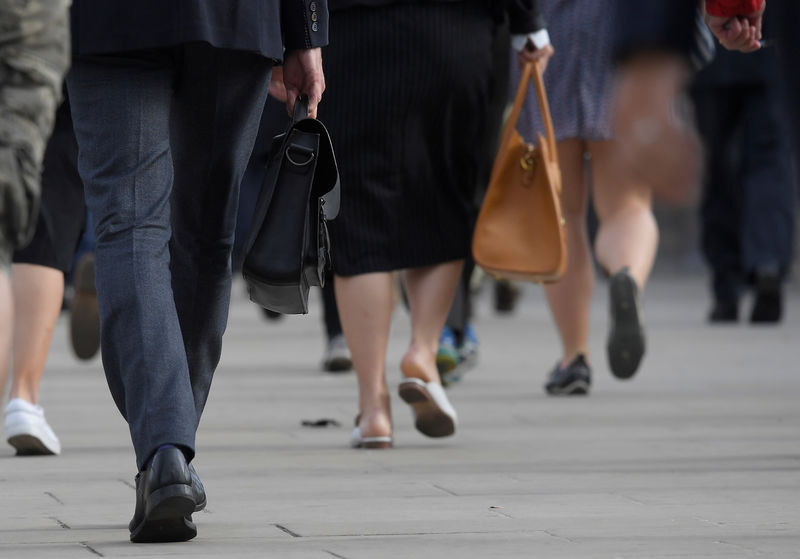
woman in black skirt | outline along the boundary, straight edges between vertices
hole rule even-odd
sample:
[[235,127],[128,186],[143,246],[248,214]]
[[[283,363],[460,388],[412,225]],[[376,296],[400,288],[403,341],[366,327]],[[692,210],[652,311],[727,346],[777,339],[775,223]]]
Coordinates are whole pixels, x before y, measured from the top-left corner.
[[412,332],[410,345],[400,365],[405,380],[400,385],[400,397],[412,406],[418,430],[430,437],[453,435],[457,417],[441,386],[435,363],[438,339],[453,296],[464,258],[469,254],[472,222],[470,211],[488,128],[488,106],[496,84],[492,83],[492,45],[498,20],[508,15],[512,32],[522,41],[520,57],[534,59],[550,56],[551,49],[540,41],[544,32],[536,0],[455,0],[432,2],[377,0],[330,0],[332,42],[323,55],[328,90],[321,116],[330,129],[340,165],[342,192],[342,211],[331,227],[337,301],[359,382],[359,415],[350,443],[356,447],[390,447],[393,441],[385,362],[393,303],[392,271],[401,270],[411,313]]

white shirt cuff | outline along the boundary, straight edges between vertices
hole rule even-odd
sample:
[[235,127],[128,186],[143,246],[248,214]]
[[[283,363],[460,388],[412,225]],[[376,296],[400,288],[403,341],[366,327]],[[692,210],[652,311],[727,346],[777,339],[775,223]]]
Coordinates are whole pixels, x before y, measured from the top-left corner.
[[537,50],[545,47],[550,44],[550,38],[547,29],[542,29],[540,30],[526,35],[518,34],[513,35],[511,40],[513,48],[518,52],[521,52],[526,46],[528,42],[529,42],[535,46]]

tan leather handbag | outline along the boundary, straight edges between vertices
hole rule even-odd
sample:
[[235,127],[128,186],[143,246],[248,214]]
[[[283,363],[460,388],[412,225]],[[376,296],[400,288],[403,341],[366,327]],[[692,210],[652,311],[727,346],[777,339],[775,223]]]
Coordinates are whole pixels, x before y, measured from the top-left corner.
[[[561,206],[561,177],[552,122],[540,68],[536,63],[527,63],[524,68],[513,107],[504,129],[498,154],[495,160],[487,193],[481,208],[473,238],[473,255],[478,265],[496,277],[535,282],[554,282],[559,280],[566,271],[566,242],[563,216]],[[516,124],[532,78],[535,84],[542,118],[545,125],[546,139],[539,133],[536,145],[526,144],[516,130]]]

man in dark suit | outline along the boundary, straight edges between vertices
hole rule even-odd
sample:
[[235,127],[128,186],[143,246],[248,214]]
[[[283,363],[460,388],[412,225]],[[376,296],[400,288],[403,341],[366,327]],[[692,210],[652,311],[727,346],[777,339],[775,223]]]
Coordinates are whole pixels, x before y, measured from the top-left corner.
[[[696,76],[691,91],[695,103],[698,128],[705,142],[706,172],[702,211],[702,248],[712,272],[713,307],[709,317],[711,322],[733,322],[738,320],[740,295],[746,286],[754,286],[755,299],[750,316],[752,322],[778,322],[782,313],[782,283],[791,261],[796,203],[786,105],[779,89],[778,57],[774,46],[747,54],[730,51],[720,47],[714,61]],[[767,27],[764,32],[770,37],[771,30]]]
[[104,0],[74,0],[72,16],[74,61],[68,84],[79,154],[79,169],[86,188],[87,204],[95,223],[97,291],[101,318],[101,345],[104,367],[112,396],[129,425],[139,472],[136,478],[136,510],[129,526],[133,542],[184,541],[197,535],[190,515],[205,506],[205,494],[191,462],[195,454],[195,434],[220,356],[229,305],[231,281],[230,261],[239,184],[254,143],[274,64],[283,60],[283,77],[290,109],[298,95],[307,94],[312,116],[324,90],[320,48],[327,43],[327,0],[186,0],[119,2]]

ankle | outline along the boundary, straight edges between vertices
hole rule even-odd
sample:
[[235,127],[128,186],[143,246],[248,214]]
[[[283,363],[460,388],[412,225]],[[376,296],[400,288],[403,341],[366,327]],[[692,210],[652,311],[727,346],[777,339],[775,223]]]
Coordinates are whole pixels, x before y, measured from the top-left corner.
[[390,413],[387,409],[382,409],[375,408],[362,411],[359,415],[357,424],[363,436],[371,437],[374,436],[391,436],[392,432],[392,423]]
[[408,378],[417,378],[426,382],[439,382],[439,378],[438,371],[436,367],[436,353],[438,349],[438,342],[432,350],[420,344],[412,344],[405,354],[401,362],[400,367],[404,376]]
[[16,398],[18,398],[34,405],[38,405],[38,395],[35,390],[31,390],[24,386],[24,385],[13,383],[9,393],[9,400]]

